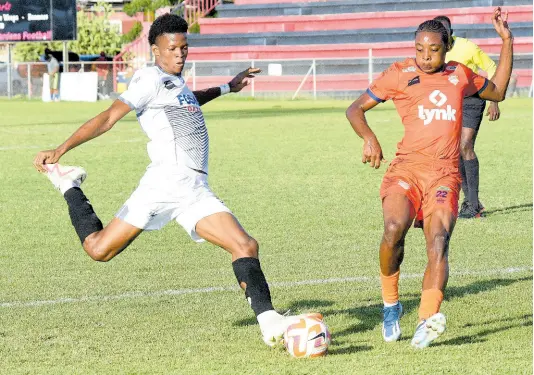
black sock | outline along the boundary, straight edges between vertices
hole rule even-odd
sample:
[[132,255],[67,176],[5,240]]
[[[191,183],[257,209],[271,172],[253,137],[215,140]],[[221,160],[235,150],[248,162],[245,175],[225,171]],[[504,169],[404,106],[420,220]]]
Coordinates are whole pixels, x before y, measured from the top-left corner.
[[478,200],[479,176],[479,162],[477,158],[470,160],[464,160],[465,169],[467,178],[468,190],[468,195],[467,195],[470,205],[477,210],[479,209]]
[[464,195],[464,200],[467,200],[468,198],[469,191],[466,173],[466,171],[463,158],[460,157],[460,163],[459,167],[461,175],[462,181],[461,185],[462,191]]
[[245,284],[245,295],[251,306],[256,316],[268,310],[274,310],[268,285],[264,275],[261,269],[259,260],[251,257],[239,258],[232,263],[233,269],[236,276],[237,280],[240,285]]
[[95,213],[89,201],[83,193],[81,189],[77,187],[73,187],[65,192],[64,197],[67,202],[72,223],[79,237],[82,244],[82,246],[86,237],[93,233],[103,229],[102,223]]

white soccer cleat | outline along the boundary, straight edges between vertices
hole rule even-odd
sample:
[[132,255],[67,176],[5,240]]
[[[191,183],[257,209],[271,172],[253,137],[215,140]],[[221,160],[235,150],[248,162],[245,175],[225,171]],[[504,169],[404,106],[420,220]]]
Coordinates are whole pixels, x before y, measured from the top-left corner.
[[287,329],[291,324],[298,323],[301,318],[306,317],[316,319],[322,321],[324,317],[319,313],[307,313],[299,315],[291,316],[280,316],[280,318],[270,324],[264,329],[262,331],[263,340],[265,344],[271,347],[274,347],[278,345],[283,345],[283,338],[284,334]]
[[438,312],[427,319],[420,322],[417,327],[413,338],[411,344],[414,348],[418,349],[422,349],[428,347],[432,341],[433,341],[438,337],[445,331],[446,327],[446,319],[443,314]]
[[57,190],[59,190],[63,194],[69,189],[73,187],[78,187],[82,184],[85,179],[87,175],[86,171],[83,168],[75,166],[66,166],[58,164],[45,164],[44,167],[47,171],[46,174],[49,179]]

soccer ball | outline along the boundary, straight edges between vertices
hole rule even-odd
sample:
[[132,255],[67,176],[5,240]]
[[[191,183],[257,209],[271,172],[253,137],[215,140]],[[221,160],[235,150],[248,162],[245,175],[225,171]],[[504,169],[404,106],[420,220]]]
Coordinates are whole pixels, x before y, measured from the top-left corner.
[[312,358],[326,355],[331,339],[330,333],[327,327],[323,321],[310,317],[302,317],[299,321],[289,326],[284,334],[284,344],[288,352],[295,358],[304,358],[308,357]]

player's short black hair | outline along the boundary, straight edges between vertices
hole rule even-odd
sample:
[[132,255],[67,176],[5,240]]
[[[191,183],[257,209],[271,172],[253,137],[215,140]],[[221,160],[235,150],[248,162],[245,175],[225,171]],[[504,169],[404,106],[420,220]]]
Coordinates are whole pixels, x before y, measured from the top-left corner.
[[150,45],[156,44],[156,39],[161,35],[168,33],[187,33],[188,25],[186,21],[181,17],[177,15],[173,14],[166,13],[158,17],[152,24],[149,31],[148,40]]
[[449,35],[448,31],[442,23],[438,21],[434,20],[427,20],[419,25],[419,26],[415,33],[416,37],[419,32],[430,32],[439,33],[443,42],[446,47],[449,43]]

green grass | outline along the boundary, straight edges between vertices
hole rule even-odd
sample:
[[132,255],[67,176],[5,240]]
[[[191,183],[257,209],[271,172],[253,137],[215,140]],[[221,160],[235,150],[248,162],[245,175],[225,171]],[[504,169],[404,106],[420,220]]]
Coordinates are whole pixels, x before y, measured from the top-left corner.
[[[532,101],[517,98],[502,103],[502,118],[493,124],[484,120],[476,148],[481,165],[481,199],[489,210],[487,219],[458,223],[452,239],[450,255],[451,276],[442,310],[449,317],[446,334],[425,351],[414,351],[408,344],[416,324],[421,278],[426,261],[422,231],[409,231],[402,273],[411,277],[401,280],[401,297],[407,313],[401,320],[405,339],[388,345],[381,338],[381,302],[378,278],[378,247],[383,226],[378,191],[384,169],[376,171],[360,163],[361,141],[354,135],[343,114],[349,101],[280,101],[218,100],[204,107],[211,140],[210,184],[260,244],[263,269],[272,285],[273,300],[279,311],[322,311],[334,337],[328,357],[314,360],[293,360],[284,351],[267,349],[261,340],[257,324],[236,283],[227,253],[209,244],[197,245],[174,222],[158,232],[145,233],[111,263],[95,263],[84,253],[71,226],[66,205],[44,176],[37,174],[31,163],[36,151],[58,145],[83,122],[109,104],[48,103],[0,101],[0,210],[3,223],[0,237],[0,374],[202,374],[532,374],[532,198]],[[145,137],[131,114],[107,134],[67,154],[62,163],[83,165],[90,174],[83,188],[102,220],[108,222],[135,188],[146,166]],[[385,104],[368,113],[368,120],[379,136],[387,159],[391,160],[403,130],[393,105]],[[365,279],[320,284],[292,285],[296,281],[369,276]],[[226,287],[225,291],[164,295],[162,291],[213,287]],[[30,306],[32,301],[76,299],[70,302]],[[511,267],[522,267],[510,273],[502,271]]]

